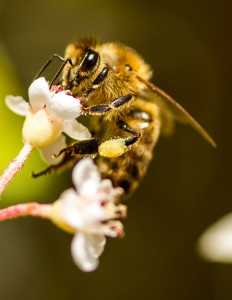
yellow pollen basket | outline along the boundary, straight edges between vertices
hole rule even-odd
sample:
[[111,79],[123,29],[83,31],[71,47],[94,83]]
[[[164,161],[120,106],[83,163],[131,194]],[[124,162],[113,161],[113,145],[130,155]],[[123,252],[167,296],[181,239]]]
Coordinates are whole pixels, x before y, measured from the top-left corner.
[[98,149],[99,155],[106,157],[113,158],[120,156],[125,153],[128,149],[128,148],[125,143],[124,139],[120,138],[121,139],[116,139],[108,140],[104,142],[100,145]]

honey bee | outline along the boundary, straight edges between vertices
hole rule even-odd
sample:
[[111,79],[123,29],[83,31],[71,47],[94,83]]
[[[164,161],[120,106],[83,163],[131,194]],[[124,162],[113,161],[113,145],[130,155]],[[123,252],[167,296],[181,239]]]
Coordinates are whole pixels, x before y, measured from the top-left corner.
[[56,166],[52,166],[35,176],[63,169],[72,159],[76,160],[88,155],[94,156],[102,177],[111,179],[114,186],[121,186],[127,195],[134,191],[145,174],[153,155],[153,149],[161,133],[168,134],[172,132],[174,122],[178,121],[192,125],[214,148],[216,144],[210,136],[183,107],[156,86],[149,82],[152,72],[150,67],[136,51],[129,47],[119,43],[101,43],[92,38],[84,38],[68,45],[66,49],[64,59],[55,54],[40,71],[37,78],[52,60],[56,56],[63,60],[63,65],[51,84],[56,80],[59,74],[61,74],[60,82],[64,89],[72,91],[72,95],[80,98],[84,115],[91,116],[89,126],[93,133],[91,140],[78,141],[62,150],[58,154],[65,153],[65,157],[61,163]]

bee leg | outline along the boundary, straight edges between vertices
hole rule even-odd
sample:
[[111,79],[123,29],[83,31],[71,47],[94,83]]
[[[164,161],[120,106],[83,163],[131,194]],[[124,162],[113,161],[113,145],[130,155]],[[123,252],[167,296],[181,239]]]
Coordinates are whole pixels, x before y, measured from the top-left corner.
[[63,171],[63,170],[73,166],[75,162],[81,159],[83,155],[93,155],[98,153],[98,147],[101,143],[101,141],[97,139],[93,139],[89,140],[79,141],[71,145],[62,149],[58,154],[54,155],[54,159],[55,158],[59,157],[63,152],[65,154],[64,158],[59,164],[50,166],[44,170],[38,173],[33,173],[32,176],[34,178],[52,173],[59,173]]
[[116,123],[119,128],[121,129],[125,132],[127,132],[137,136],[138,137],[140,137],[141,133],[140,135],[140,132],[139,132],[130,126],[125,122],[119,119]]
[[98,139],[89,139],[91,140],[78,141],[67,147],[62,149],[58,154],[54,155],[55,158],[59,156],[63,153],[67,154],[71,156],[80,155],[90,155],[97,154],[98,152],[98,148],[102,141]]
[[110,110],[113,109],[117,108],[123,105],[129,101],[133,98],[135,98],[130,94],[126,94],[128,95],[124,95],[114,100],[108,104],[96,105],[88,107],[84,107],[82,108],[85,113],[91,115],[100,115],[104,114]]
[[32,172],[32,177],[35,178],[39,177],[43,175],[47,175],[53,173],[60,173],[66,169],[67,169],[73,166],[74,164],[78,159],[73,157],[69,154],[65,154],[64,158],[63,159],[60,163],[56,165],[52,165],[45,169],[37,173]]
[[100,156],[111,157],[117,157],[125,153],[128,149],[128,147],[136,142],[140,136],[140,133],[121,120],[118,120],[117,125],[124,131],[134,135],[133,137],[111,139],[103,141],[99,139],[93,139],[81,141],[76,142],[69,146],[63,149],[57,154],[53,157],[58,157],[63,153],[72,157],[78,155],[90,155],[99,154]]
[[132,137],[123,138],[111,139],[105,141],[101,143],[100,147],[99,145],[98,153],[102,156],[110,158],[114,158],[123,155],[129,148],[132,144],[136,143],[140,136],[141,136],[140,132],[139,132],[133,128],[123,121],[122,120],[118,120],[117,122],[117,126],[125,132],[127,132],[133,135]]
[[[98,105],[90,107],[84,108],[86,107],[83,107],[83,111],[90,114],[94,115],[99,114],[103,114],[111,109],[117,108],[118,107],[122,105],[131,100],[133,96],[129,94],[125,95],[124,95],[116,99],[109,103],[109,105]],[[92,85],[85,93],[81,100],[82,100],[82,103],[84,103],[89,95],[95,90],[99,87],[106,77],[107,77],[109,69],[106,67],[104,67],[100,73],[92,83]]]
[[82,98],[82,103],[84,103],[91,92],[92,92],[96,89],[97,89],[107,76],[109,69],[106,67],[104,67],[100,73],[92,83],[92,87],[87,90]]
[[140,132],[139,132],[133,128],[123,121],[122,120],[118,120],[117,122],[117,126],[125,132],[127,132],[134,135],[135,136],[131,137],[125,138],[125,142],[126,146],[130,146],[131,145],[137,141],[141,135]]

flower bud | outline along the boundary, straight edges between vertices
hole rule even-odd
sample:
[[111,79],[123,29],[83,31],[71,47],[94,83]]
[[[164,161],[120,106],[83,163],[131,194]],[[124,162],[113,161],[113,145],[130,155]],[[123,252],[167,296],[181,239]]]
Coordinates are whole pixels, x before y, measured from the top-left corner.
[[61,120],[50,120],[46,107],[44,108],[39,110],[35,113],[30,109],[27,113],[25,121],[23,127],[23,131],[22,131],[24,142],[32,144],[35,148],[42,148],[52,143],[58,138],[61,133],[63,126],[63,121]]

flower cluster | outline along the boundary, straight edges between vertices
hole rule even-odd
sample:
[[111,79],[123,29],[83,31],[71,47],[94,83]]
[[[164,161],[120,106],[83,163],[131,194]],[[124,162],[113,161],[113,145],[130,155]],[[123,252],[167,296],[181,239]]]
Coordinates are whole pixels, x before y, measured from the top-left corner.
[[[20,204],[0,210],[0,221],[14,217],[29,215],[36,216],[49,219],[59,227],[64,230],[74,235],[71,245],[71,252],[75,263],[82,271],[89,272],[95,270],[99,263],[99,257],[102,253],[104,249],[106,241],[106,236],[113,237],[120,237],[124,235],[124,231],[122,223],[116,219],[121,218],[126,216],[127,210],[125,205],[118,204],[118,200],[123,193],[122,189],[118,187],[115,189],[109,179],[101,179],[98,169],[91,158],[82,158],[73,169],[72,175],[72,179],[75,189],[70,188],[62,193],[58,200],[50,204],[41,204],[32,202]],[[29,88],[29,103],[19,96],[6,96],[6,105],[13,111],[18,114],[26,117],[23,127],[22,133],[25,146],[16,158],[11,163],[0,178],[0,194],[9,182],[22,167],[24,162],[33,149],[40,149],[45,160],[50,164],[58,164],[62,159],[62,155],[58,158],[54,159],[53,154],[58,153],[66,146],[64,133],[76,140],[82,140],[91,138],[89,130],[76,120],[81,114],[81,103],[79,99],[72,96],[70,91],[64,91],[61,86],[54,86],[50,89],[47,82],[44,78],[39,78],[33,82]]]
[[81,124],[75,119],[81,115],[81,105],[79,99],[72,96],[70,93],[54,87],[50,90],[45,78],[39,78],[33,82],[29,88],[29,103],[24,100],[21,96],[6,96],[6,105],[14,112],[22,116],[26,117],[23,127],[23,137],[24,143],[33,145],[33,147],[41,149],[42,154],[45,160],[50,164],[57,164],[62,160],[62,156],[58,158],[54,159],[53,154],[66,146],[65,139],[63,132],[74,139],[79,140],[89,139],[91,135],[87,128]]
[[122,236],[124,232],[121,222],[114,220],[117,218],[126,216],[126,207],[121,204],[117,205],[116,200],[122,195],[123,191],[121,188],[114,188],[110,180],[101,180],[97,167],[90,158],[85,158],[78,163],[73,170],[72,177],[73,183],[76,189],[69,189],[62,193],[59,199],[55,203],[53,208],[52,219],[56,224],[64,229],[75,233],[71,247],[72,254],[75,262],[83,271],[93,271],[98,265],[98,258],[101,254],[105,245],[105,236],[116,237]]

